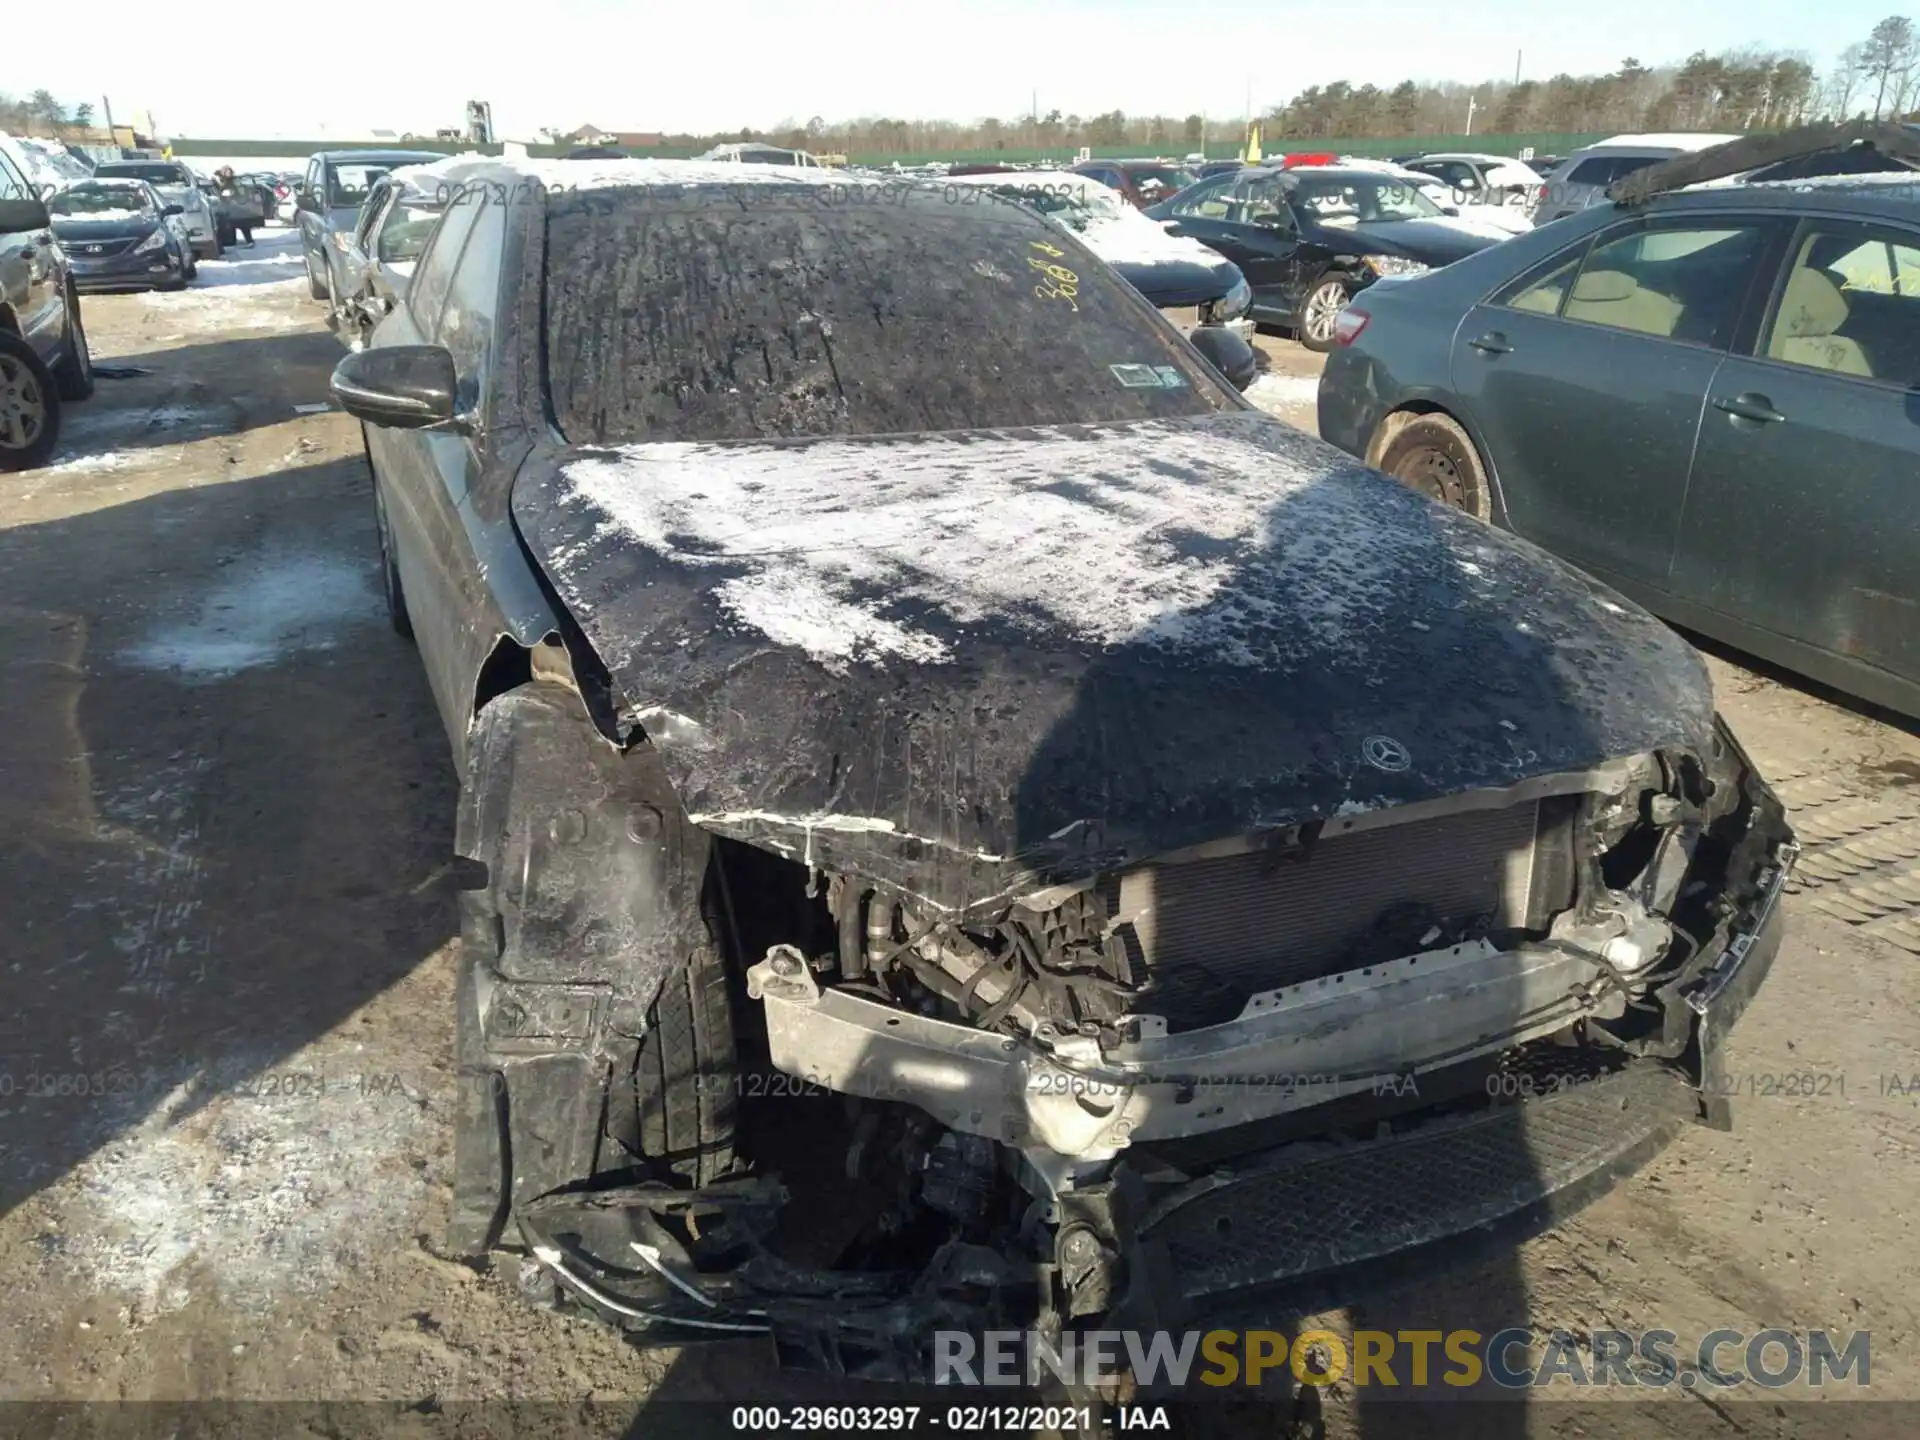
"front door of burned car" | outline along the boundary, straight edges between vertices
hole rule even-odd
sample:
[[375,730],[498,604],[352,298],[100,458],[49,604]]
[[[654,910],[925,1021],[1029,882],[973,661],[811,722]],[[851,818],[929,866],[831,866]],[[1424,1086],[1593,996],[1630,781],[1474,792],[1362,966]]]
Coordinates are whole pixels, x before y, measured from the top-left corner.
[[1770,633],[1920,682],[1920,229],[1836,220],[1807,220],[1796,235],[1754,341],[1727,358],[1713,381],[1696,451],[1674,577],[1675,595]]
[[1717,218],[1627,222],[1545,262],[1470,310],[1455,334],[1451,359],[1452,386],[1482,438],[1512,527],[1523,535],[1643,597],[1667,589],[1704,397],[1749,299],[1762,280],[1772,231],[1764,221]]
[[[466,587],[458,578],[472,569],[471,555],[455,553],[468,545],[459,511],[472,471],[472,450],[479,436],[368,426],[368,443],[407,607],[431,689],[457,751],[472,704],[467,688],[472,672],[459,673],[467,616],[460,606]],[[451,206],[430,240],[407,306],[380,327],[371,346],[443,343],[442,318],[469,240],[487,197],[473,188]]]

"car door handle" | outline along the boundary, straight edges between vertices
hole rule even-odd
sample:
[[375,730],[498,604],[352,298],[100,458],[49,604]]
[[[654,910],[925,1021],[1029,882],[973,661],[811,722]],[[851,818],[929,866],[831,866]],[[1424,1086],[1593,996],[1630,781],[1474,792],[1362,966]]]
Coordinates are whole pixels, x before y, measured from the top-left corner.
[[1712,402],[1715,408],[1735,418],[1764,423],[1776,423],[1785,421],[1787,417],[1773,407],[1768,397],[1754,392],[1747,392],[1736,396],[1717,398]]
[[1470,341],[1469,346],[1486,354],[1495,355],[1511,353],[1514,347],[1509,343],[1504,335],[1498,332],[1491,332]]

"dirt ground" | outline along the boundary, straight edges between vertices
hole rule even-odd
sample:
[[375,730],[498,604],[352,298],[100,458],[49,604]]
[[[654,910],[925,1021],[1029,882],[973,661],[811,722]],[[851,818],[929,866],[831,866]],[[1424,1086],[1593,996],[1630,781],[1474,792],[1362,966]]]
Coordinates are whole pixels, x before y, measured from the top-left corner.
[[[591,1434],[683,1433],[655,1404],[663,1397],[760,1401],[795,1393],[756,1344],[640,1352],[589,1321],[534,1309],[519,1298],[515,1263],[474,1268],[438,1254],[449,1167],[453,776],[414,652],[386,628],[378,594],[371,502],[357,425],[323,406],[338,346],[320,325],[281,230],[177,295],[88,298],[84,306],[97,358],[145,372],[101,381],[97,398],[72,410],[56,464],[0,481],[0,1294],[0,1400],[386,1400],[430,1411],[468,1400],[562,1401]],[[1870,1329],[1873,1396],[1920,1399],[1920,1256],[1915,1247],[1920,1050],[1920,744],[1912,730],[1716,655],[1721,707],[1790,803],[1807,851],[1781,959],[1735,1036],[1733,1070],[1752,1082],[1730,1135],[1696,1129],[1575,1219],[1497,1259],[1324,1318],[1331,1327],[1601,1329]],[[1561,1391],[1472,1424],[1475,1434],[1793,1434],[1799,1421],[1762,1391],[1671,1391],[1661,1404],[1569,1427]],[[1218,1433],[1393,1435],[1407,1428],[1392,1406],[1341,1386],[1222,1426]],[[1310,430],[1315,358],[1277,339],[1256,399]],[[1821,1076],[1812,1093],[1786,1099],[1773,1077]]]

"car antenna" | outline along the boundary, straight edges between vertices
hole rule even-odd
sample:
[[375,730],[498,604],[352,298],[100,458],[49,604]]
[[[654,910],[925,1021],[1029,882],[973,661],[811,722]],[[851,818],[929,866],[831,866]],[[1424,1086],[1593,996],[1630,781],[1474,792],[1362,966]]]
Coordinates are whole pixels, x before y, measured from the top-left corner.
[[1800,126],[1777,133],[1745,137],[1671,159],[1624,176],[1607,189],[1608,198],[1621,206],[1635,205],[1689,186],[1738,175],[1778,162],[1861,144],[1894,158],[1920,162],[1920,130],[1903,123],[1863,119],[1837,123],[1824,122]]

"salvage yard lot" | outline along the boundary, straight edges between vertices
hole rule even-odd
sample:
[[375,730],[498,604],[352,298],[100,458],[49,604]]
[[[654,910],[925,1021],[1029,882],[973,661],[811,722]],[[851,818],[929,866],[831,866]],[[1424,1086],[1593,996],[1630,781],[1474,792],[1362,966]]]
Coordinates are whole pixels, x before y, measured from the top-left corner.
[[[594,1323],[529,1307],[511,1260],[477,1270],[436,1253],[449,1195],[453,909],[449,859],[455,783],[416,656],[385,626],[359,427],[317,410],[340,346],[321,328],[286,232],[180,293],[87,300],[95,358],[147,372],[101,381],[97,398],[73,410],[54,465],[0,482],[0,935],[0,1283],[12,1300],[0,1355],[6,1398],[599,1399],[633,1411],[660,1397],[765,1400],[792,1393],[755,1346],[636,1352]],[[1521,1251],[1401,1293],[1371,1293],[1328,1324],[1397,1329],[1764,1329],[1872,1330],[1874,1395],[1920,1399],[1920,1263],[1912,1243],[1920,1101],[1920,903],[1920,742],[1914,732],[1715,655],[1719,703],[1789,804],[1806,850],[1781,959],[1733,1041],[1736,1130],[1691,1130],[1638,1175]],[[1674,1390],[1663,1415],[1634,1412],[1613,1433],[1793,1432],[1759,1391],[1695,1398]],[[1318,360],[1285,340],[1262,339],[1271,367],[1249,395],[1309,431]],[[1330,1434],[1399,1434],[1389,1408],[1337,1385],[1319,1400]],[[1481,1434],[1552,1434],[1551,1399],[1479,1426]]]

